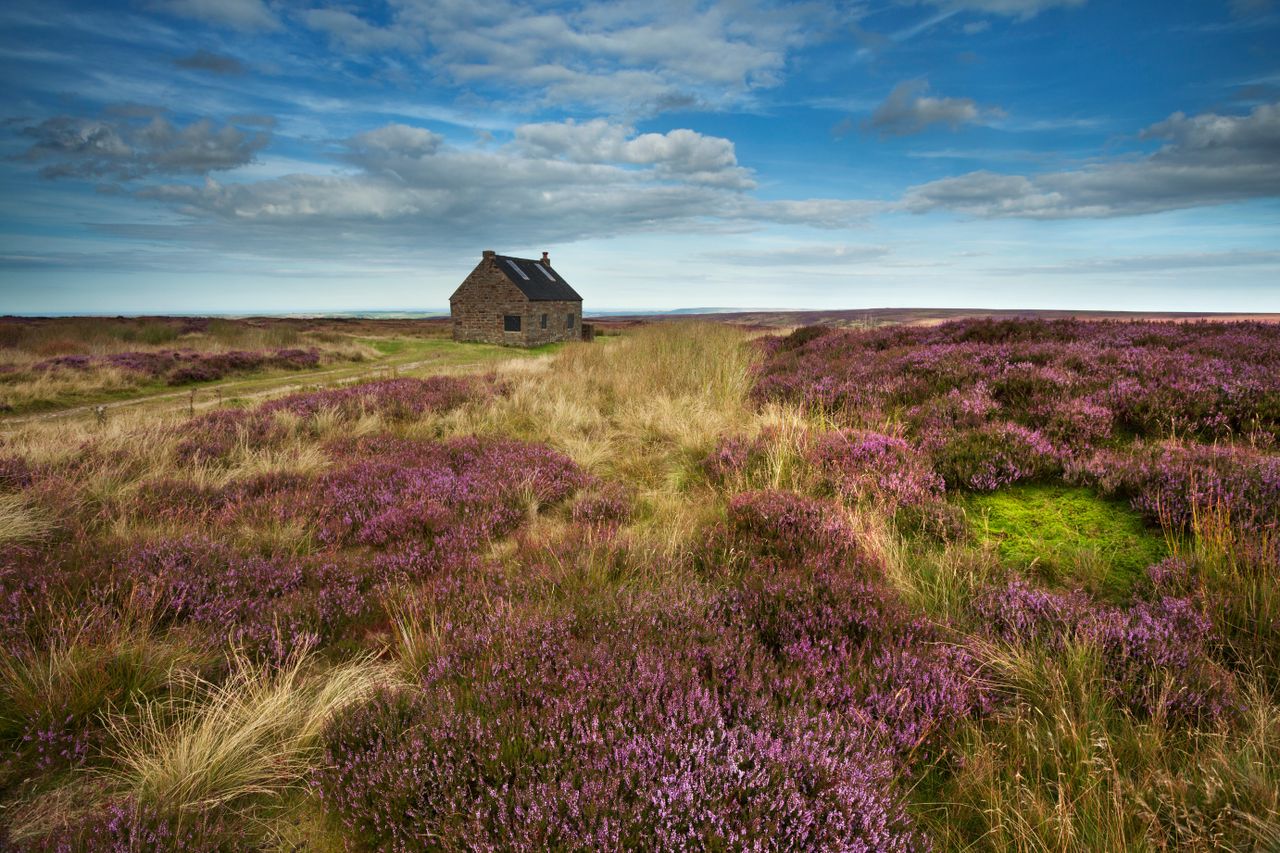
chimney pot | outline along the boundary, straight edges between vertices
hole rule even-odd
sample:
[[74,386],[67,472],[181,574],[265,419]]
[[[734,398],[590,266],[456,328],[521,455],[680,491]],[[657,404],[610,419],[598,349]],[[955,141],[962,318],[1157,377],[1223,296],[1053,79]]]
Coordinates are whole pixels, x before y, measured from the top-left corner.
[[494,250],[483,250],[482,255],[482,259],[489,259],[493,258],[496,254]]
[[549,267],[549,256],[548,252],[544,251],[542,255],[541,263]]

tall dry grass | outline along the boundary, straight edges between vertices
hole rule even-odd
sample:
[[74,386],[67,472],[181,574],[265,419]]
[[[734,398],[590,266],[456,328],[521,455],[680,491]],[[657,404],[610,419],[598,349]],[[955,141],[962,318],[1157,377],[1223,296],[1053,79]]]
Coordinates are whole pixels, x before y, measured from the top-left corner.
[[991,644],[985,650],[988,673],[1012,701],[992,720],[963,727],[952,745],[956,753],[950,772],[927,777],[918,792],[919,812],[940,849],[1045,853],[1052,851],[1274,850],[1280,842],[1280,712],[1269,695],[1257,689],[1246,690],[1242,723],[1199,731],[1160,719],[1139,719],[1112,704],[1099,685],[1104,684],[1101,655],[1088,645],[1075,645],[1056,655],[1043,650]]
[[325,668],[307,654],[297,654],[280,666],[256,664],[233,652],[231,674],[216,684],[194,675],[183,676],[173,689],[174,697],[146,704],[138,715],[110,720],[110,729],[117,745],[107,777],[111,788],[126,792],[141,802],[180,812],[212,807],[251,808],[257,801],[277,799],[296,786],[317,759],[318,739],[325,724],[340,710],[395,682],[394,671],[368,657]]
[[639,505],[630,532],[667,556],[685,552],[720,510],[717,497],[707,485],[699,465],[723,436],[777,434],[774,479],[781,486],[792,480],[796,454],[786,446],[806,422],[801,414],[783,406],[756,407],[750,398],[753,358],[747,332],[721,324],[673,323],[642,327],[620,337],[564,347],[552,361],[512,362],[499,368],[499,376],[509,386],[506,394],[421,425],[424,435],[496,434],[543,442],[565,452],[593,474],[627,483]]

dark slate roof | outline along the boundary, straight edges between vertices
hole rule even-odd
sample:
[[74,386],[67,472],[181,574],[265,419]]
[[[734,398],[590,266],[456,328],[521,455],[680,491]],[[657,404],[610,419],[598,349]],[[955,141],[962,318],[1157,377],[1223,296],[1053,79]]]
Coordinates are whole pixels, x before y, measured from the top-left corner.
[[[532,301],[582,301],[582,297],[549,265],[544,266],[540,261],[498,255],[493,259],[498,268]],[[523,277],[512,265],[524,272]]]

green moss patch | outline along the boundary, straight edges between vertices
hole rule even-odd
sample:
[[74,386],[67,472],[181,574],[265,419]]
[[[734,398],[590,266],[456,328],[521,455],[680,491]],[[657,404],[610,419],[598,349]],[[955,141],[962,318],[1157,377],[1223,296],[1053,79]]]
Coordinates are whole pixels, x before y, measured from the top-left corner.
[[1060,485],[1031,485],[1004,489],[988,494],[967,496],[962,499],[971,529],[980,540],[996,545],[1002,561],[1015,566],[1032,569],[1051,581],[1076,580],[1107,594],[1125,594],[1147,566],[1167,556],[1166,545],[1158,532],[1148,527],[1139,514],[1122,503],[1103,499],[1087,489]]

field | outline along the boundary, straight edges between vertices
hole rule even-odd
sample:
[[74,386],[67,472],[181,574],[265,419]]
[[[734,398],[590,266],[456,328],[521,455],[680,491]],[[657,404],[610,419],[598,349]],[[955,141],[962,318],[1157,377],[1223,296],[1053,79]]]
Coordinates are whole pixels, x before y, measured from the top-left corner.
[[[251,375],[255,395],[194,411],[159,396],[98,421],[91,413],[0,422],[0,847],[28,850],[1252,850],[1280,848],[1280,324],[985,319],[852,330],[806,327],[779,336],[708,322],[608,323],[615,336],[532,354],[452,344],[414,326],[282,324],[298,338],[277,339],[272,324],[180,333],[192,353],[310,348],[350,370],[304,390],[288,378],[325,365]],[[124,340],[117,321],[82,321],[41,352],[34,337],[2,341],[25,376],[40,358],[176,349],[175,340]],[[65,407],[104,393],[160,395],[169,379],[55,394],[49,407]]]
[[[0,317],[0,413],[32,416],[75,407],[133,405],[140,399],[186,396],[194,389],[201,398],[222,390],[225,396],[269,390],[286,377],[293,382],[367,375],[372,368],[387,369],[430,362],[440,367],[453,362],[470,363],[480,360],[474,352],[459,356],[448,339],[448,323],[437,320],[394,320],[253,318],[241,320],[196,318],[30,318]],[[503,355],[497,348],[490,348],[487,359]]]

